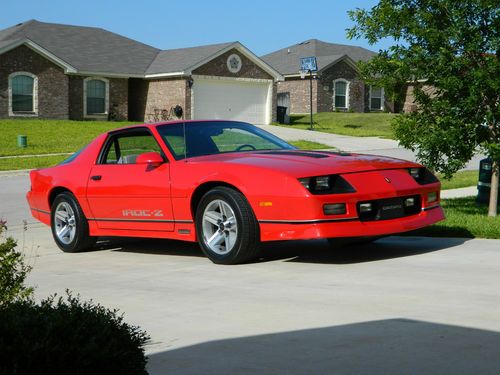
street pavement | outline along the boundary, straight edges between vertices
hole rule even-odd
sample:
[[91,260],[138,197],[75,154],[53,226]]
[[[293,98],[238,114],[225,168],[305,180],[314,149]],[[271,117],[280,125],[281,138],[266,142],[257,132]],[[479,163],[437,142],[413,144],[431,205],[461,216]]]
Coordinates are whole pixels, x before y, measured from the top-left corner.
[[24,195],[30,184],[26,174],[15,176],[0,176],[0,216],[8,219],[8,235],[15,237],[32,269],[27,283],[36,287],[35,297],[39,300],[55,293],[62,295],[66,289],[111,308],[119,308],[128,323],[139,326],[152,336],[145,350],[149,357],[148,371],[153,374],[497,374],[500,366],[500,241],[389,236],[372,244],[331,249],[325,241],[298,241],[266,244],[258,262],[235,266],[217,266],[204,257],[196,244],[165,240],[127,239],[102,239],[94,251],[75,254],[62,253],[55,245],[48,227],[30,219]]

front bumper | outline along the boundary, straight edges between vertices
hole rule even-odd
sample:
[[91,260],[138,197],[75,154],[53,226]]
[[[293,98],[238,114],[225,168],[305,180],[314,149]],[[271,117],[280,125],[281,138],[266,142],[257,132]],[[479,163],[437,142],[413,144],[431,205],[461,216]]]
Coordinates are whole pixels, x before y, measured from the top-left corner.
[[443,210],[441,206],[437,205],[422,210],[419,214],[410,216],[387,220],[373,221],[361,221],[357,218],[353,219],[328,219],[304,221],[264,220],[259,220],[262,241],[299,240],[344,237],[358,237],[388,235],[410,231],[431,225],[445,219]]

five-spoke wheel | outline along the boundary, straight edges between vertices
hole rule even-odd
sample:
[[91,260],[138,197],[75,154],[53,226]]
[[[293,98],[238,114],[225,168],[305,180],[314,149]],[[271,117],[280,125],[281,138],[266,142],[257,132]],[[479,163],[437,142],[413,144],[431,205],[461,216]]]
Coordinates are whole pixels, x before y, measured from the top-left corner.
[[257,222],[249,203],[243,195],[234,189],[220,186],[208,191],[201,199],[196,212],[196,227],[198,240],[203,251],[214,263],[223,264],[233,264],[245,262],[253,258],[257,255],[259,247],[259,231]]
[[88,223],[79,204],[74,195],[69,192],[62,192],[56,196],[51,207],[51,228],[54,239],[59,248],[66,252],[76,252],[89,249],[95,242],[97,238],[89,236],[89,232]]

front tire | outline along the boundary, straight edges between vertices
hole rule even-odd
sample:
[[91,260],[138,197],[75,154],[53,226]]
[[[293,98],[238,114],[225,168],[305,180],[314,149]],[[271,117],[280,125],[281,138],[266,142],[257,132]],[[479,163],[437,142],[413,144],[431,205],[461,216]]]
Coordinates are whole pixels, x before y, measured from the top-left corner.
[[65,252],[71,253],[86,250],[92,247],[96,241],[96,237],[89,236],[89,232],[88,223],[79,204],[73,194],[68,192],[64,192],[56,196],[51,207],[51,226],[53,237],[58,247]]
[[251,206],[242,194],[233,189],[221,186],[208,191],[202,198],[196,210],[196,233],[201,248],[205,255],[213,262],[217,264],[236,264],[248,261],[256,257],[259,250],[259,227]]

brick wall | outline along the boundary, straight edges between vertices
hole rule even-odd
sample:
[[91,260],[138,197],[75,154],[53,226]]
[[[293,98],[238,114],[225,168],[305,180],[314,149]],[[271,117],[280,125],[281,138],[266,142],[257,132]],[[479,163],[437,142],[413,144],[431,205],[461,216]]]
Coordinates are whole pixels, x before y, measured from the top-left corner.
[[111,113],[114,113],[115,117],[115,120],[123,121],[128,119],[128,79],[123,79],[113,78],[109,80],[110,87],[109,90],[109,105]]
[[75,120],[83,120],[83,81],[84,77],[78,76],[69,76],[69,118]]
[[[192,72],[196,75],[221,76],[226,77],[270,79],[274,78],[266,72],[237,50],[232,48],[231,50],[221,55],[207,63],[199,67]],[[236,73],[230,72],[227,66],[227,59],[232,54],[236,54],[240,57],[242,62],[240,70]]]
[[[283,82],[278,82],[277,87],[277,92],[281,93],[290,92],[290,108],[289,113],[310,113],[310,83],[309,78],[307,75],[305,79],[301,79],[300,77],[287,79]],[[318,108],[317,94],[318,88],[318,80],[313,79],[312,84],[313,102],[313,113],[316,113]]]
[[153,80],[147,81],[145,112],[144,118],[146,122],[153,122],[153,118],[154,110],[156,109],[169,111],[171,107],[179,105],[183,108],[184,114],[184,118],[190,119],[190,109],[191,105],[190,100],[190,91],[187,86],[187,80],[183,79],[163,79],[159,80]]
[[69,107],[68,102],[68,77],[64,74],[63,69],[54,64],[29,48],[25,46],[20,46],[1,55],[0,56],[0,118],[5,118],[9,117],[8,110],[8,76],[12,73],[20,71],[28,72],[38,77],[38,118],[67,119],[69,115],[68,111]]
[[407,113],[414,112],[418,110],[418,105],[415,101],[415,94],[414,96],[415,85],[419,85],[424,93],[432,98],[436,94],[436,90],[434,86],[422,84],[423,83],[412,83],[407,86],[405,100],[403,106],[403,112]]
[[[322,112],[330,112],[334,110],[333,105],[333,81],[337,79],[344,79],[349,82],[349,111],[358,112],[369,112],[369,87],[359,77],[355,69],[344,61],[341,61],[325,71],[321,73],[319,79],[313,79],[313,113]],[[294,77],[287,78],[284,82],[279,82],[277,88],[278,93],[290,92],[290,113],[309,113],[310,109],[309,78],[307,75],[306,78]],[[386,99],[385,102],[385,108],[389,110],[394,110],[394,104]]]
[[[109,110],[114,111],[116,120],[128,120],[128,79],[108,78],[109,82]],[[83,87],[85,76],[69,76],[69,118],[75,120],[84,120],[84,85]],[[103,120],[107,120],[107,116],[103,116]]]
[[333,81],[337,79],[344,79],[349,82],[349,109],[355,112],[364,112],[367,105],[365,99],[365,94],[367,89],[362,81],[359,77],[355,69],[344,61],[340,61],[325,71],[321,73],[318,102],[318,106],[319,112],[333,111]]

